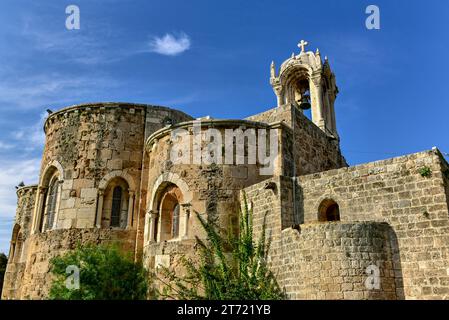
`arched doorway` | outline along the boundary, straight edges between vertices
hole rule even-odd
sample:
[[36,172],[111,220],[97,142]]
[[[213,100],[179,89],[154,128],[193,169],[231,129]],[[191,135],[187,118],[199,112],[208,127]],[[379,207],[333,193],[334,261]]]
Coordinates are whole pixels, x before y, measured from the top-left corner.
[[326,199],[321,202],[321,203],[318,210],[318,221],[324,222],[335,221],[340,221],[340,213],[338,204],[333,200],[331,199]]

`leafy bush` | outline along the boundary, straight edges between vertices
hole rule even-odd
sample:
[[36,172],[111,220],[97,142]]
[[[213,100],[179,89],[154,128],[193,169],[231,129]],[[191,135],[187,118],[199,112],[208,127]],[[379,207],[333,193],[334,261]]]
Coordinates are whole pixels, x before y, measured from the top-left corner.
[[430,177],[432,175],[432,171],[431,168],[430,168],[426,166],[423,167],[419,169],[419,174],[423,177]]
[[[150,278],[148,273],[141,265],[134,262],[131,257],[124,255],[116,245],[89,245],[79,246],[74,250],[68,252],[63,255],[51,259],[51,272],[55,275],[55,279],[52,284],[49,295],[50,299],[67,300],[139,300],[146,299],[150,285]],[[77,266],[79,269],[79,289],[69,289],[66,285],[66,280],[68,276],[65,269],[69,266]]]
[[6,269],[8,259],[4,253],[0,253],[0,293],[1,295],[3,285],[4,277]]
[[225,237],[215,223],[206,221],[197,212],[196,215],[207,234],[207,240],[196,239],[199,250],[198,260],[183,257],[182,264],[186,271],[184,276],[177,275],[174,270],[162,266],[161,271],[163,279],[159,279],[166,285],[161,293],[161,297],[175,299],[191,299],[198,300],[202,299],[215,300],[279,300],[285,297],[284,293],[280,288],[273,273],[269,270],[266,262],[269,249],[269,243],[265,238],[265,224],[260,238],[255,244],[253,237],[252,210],[248,209],[246,197],[244,195],[244,207],[239,216],[239,229],[237,233],[230,232],[228,237]]

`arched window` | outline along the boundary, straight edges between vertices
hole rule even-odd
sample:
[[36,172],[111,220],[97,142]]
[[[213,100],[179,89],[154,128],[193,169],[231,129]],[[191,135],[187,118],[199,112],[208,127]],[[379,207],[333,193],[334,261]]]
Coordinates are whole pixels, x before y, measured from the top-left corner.
[[9,261],[10,263],[14,263],[18,261],[18,256],[22,253],[20,253],[22,245],[21,244],[22,236],[21,228],[19,224],[16,224],[13,229],[13,233],[12,234],[10,250],[9,255]]
[[128,221],[128,215],[130,200],[130,196],[128,183],[123,179],[118,177],[110,181],[106,188],[104,192],[103,199],[103,206],[101,209],[101,227],[106,228],[112,227],[115,228],[126,228]]
[[111,215],[111,219],[110,226],[113,227],[119,227],[120,225],[120,217],[122,209],[122,189],[120,186],[116,186],[113,190],[112,206]]
[[334,201],[330,199],[327,199],[323,200],[319,207],[318,212],[318,220],[323,222],[330,221],[339,221],[340,219],[340,215],[339,208],[338,204]]
[[39,193],[36,201],[38,206],[36,213],[36,217],[33,226],[34,231],[42,232],[53,229],[56,224],[59,202],[61,184],[63,175],[62,172],[62,167],[58,169],[61,166],[50,165],[45,171],[41,179],[39,186]]
[[54,224],[57,207],[57,203],[59,190],[59,182],[57,178],[55,177],[52,181],[49,188],[48,193],[45,213],[46,217],[46,230],[50,230],[53,228]]
[[159,227],[159,233],[156,238],[160,241],[170,240],[171,239],[178,238],[180,233],[180,204],[182,200],[182,195],[180,190],[176,185],[171,185],[166,188],[164,193],[162,195],[159,208],[160,218],[158,219]]
[[23,245],[23,236],[21,231],[20,231],[17,236],[15,243],[15,248],[14,253],[13,262],[16,263],[20,262],[22,253]]

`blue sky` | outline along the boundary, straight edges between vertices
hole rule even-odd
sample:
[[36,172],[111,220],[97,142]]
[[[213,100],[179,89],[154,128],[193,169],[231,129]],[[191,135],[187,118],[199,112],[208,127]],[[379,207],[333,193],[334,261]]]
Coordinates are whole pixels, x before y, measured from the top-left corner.
[[[343,151],[350,165],[426,150],[436,145],[444,152],[449,152],[449,91],[447,54],[449,47],[449,2],[441,0],[415,1],[339,1],[335,0],[293,1],[153,1],[83,0],[61,1],[1,0],[0,8],[0,250],[7,253],[16,201],[14,186],[23,180],[28,184],[37,181],[43,142],[42,123],[47,108],[54,109],[77,103],[99,101],[128,101],[172,106],[195,116],[209,115],[219,118],[242,118],[274,107],[276,100],[269,83],[269,66],[273,59],[278,66],[294,52],[298,53],[297,42],[303,38],[309,42],[308,50],[320,49],[322,56],[327,55],[337,78],[340,93],[336,101],[337,123]],[[65,27],[65,7],[71,4],[79,6],[81,13],[81,29],[68,31]],[[381,30],[367,30],[365,26],[365,9],[370,3],[380,7]]]

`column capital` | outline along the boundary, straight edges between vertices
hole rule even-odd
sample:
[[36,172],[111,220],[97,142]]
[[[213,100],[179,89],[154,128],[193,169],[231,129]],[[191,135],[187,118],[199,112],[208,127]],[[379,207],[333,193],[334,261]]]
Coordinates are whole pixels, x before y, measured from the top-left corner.
[[312,75],[311,79],[315,86],[320,87],[322,83],[322,78],[321,74],[315,74],[317,75]]
[[190,212],[190,207],[191,209],[192,205],[191,203],[184,203],[180,204],[183,209]]
[[184,211],[185,211],[186,215],[190,215],[190,213],[192,205],[191,203],[182,203],[184,204],[180,204]]
[[150,216],[150,218],[154,219],[158,217],[159,216],[159,212],[155,210],[150,210],[146,213]]
[[38,188],[38,192],[41,194],[45,193],[48,189],[48,187],[39,186]]

